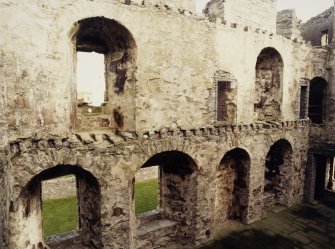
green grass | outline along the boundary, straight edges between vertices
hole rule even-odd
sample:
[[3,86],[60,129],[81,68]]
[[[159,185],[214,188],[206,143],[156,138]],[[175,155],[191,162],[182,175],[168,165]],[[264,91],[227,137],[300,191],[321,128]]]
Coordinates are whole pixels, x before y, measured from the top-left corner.
[[153,210],[157,209],[158,191],[158,179],[151,179],[153,180],[149,180],[141,182],[135,184],[135,213],[138,214],[144,213]]
[[[46,237],[74,230],[78,227],[78,216],[77,203],[77,199],[74,195],[74,197],[64,198],[60,199],[48,200],[43,201],[43,217],[44,233]],[[158,179],[152,179],[135,184],[135,210],[136,214],[141,214],[153,210],[157,209],[158,189]]]
[[74,197],[64,198],[51,200],[47,200],[43,201],[43,218],[44,234],[47,238],[49,236],[66,232],[76,229],[78,226],[78,216],[77,203],[77,199],[74,195]]

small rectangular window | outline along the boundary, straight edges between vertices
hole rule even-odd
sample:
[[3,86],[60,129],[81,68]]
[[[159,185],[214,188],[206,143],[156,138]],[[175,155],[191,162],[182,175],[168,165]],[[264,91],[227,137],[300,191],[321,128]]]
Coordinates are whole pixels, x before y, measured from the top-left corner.
[[328,30],[325,30],[321,32],[321,46],[327,46],[328,44],[328,37],[329,39],[328,34]]
[[300,95],[300,107],[299,118],[302,119],[306,119],[307,117],[307,86],[301,86]]
[[217,121],[223,121],[227,119],[228,117],[228,111],[227,104],[228,98],[227,94],[231,89],[231,82],[227,81],[218,81],[217,86]]

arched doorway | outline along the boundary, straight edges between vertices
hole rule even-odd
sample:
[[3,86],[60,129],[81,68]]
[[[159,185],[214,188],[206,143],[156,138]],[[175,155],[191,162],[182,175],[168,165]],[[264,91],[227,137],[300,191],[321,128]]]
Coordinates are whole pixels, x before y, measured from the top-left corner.
[[293,161],[292,163],[293,157],[292,159],[293,152],[291,144],[285,139],[280,139],[271,146],[266,158],[265,167],[264,197],[264,205],[265,209],[270,209],[276,206],[281,205],[287,205],[288,201],[289,193],[290,178],[292,171]]
[[281,119],[282,86],[283,78],[283,70],[284,64],[281,56],[277,50],[273,48],[269,47],[262,50],[257,58],[256,67],[255,66],[256,72],[255,95],[254,110],[255,120],[260,121],[277,121]]
[[[102,248],[101,235],[101,220],[100,203],[101,199],[100,192],[100,186],[96,178],[89,172],[78,166],[64,165],[59,165],[43,171],[31,179],[21,192],[15,209],[17,215],[11,218],[18,220],[12,224],[19,224],[20,236],[26,239],[32,247],[41,248],[45,248],[46,244],[50,242],[52,246],[70,245],[73,243],[81,245],[84,247]],[[76,177],[77,193],[77,201],[79,228],[67,237],[45,242],[43,233],[42,202],[41,196],[42,194],[42,181],[48,180],[67,175],[73,175]]]
[[[137,232],[139,240],[147,235],[144,232],[151,223],[160,220],[165,220],[164,222],[171,225],[164,229],[168,231],[169,228],[174,233],[177,241],[182,245],[192,245],[195,237],[195,221],[194,219],[196,211],[197,195],[197,166],[193,159],[188,155],[179,151],[166,151],[153,156],[140,168],[154,167],[158,166],[159,173],[158,182],[159,203],[156,212],[143,215],[137,217],[142,225],[139,228]],[[152,244],[153,248],[158,238],[156,239],[151,238]],[[156,233],[150,232],[151,236]]]
[[249,181],[250,159],[248,152],[240,148],[235,148],[235,149],[228,151],[224,156],[219,165],[217,174],[216,183],[217,188],[216,193],[216,203],[215,208],[216,218],[220,223],[229,220],[236,220],[242,222],[246,222],[248,202]]

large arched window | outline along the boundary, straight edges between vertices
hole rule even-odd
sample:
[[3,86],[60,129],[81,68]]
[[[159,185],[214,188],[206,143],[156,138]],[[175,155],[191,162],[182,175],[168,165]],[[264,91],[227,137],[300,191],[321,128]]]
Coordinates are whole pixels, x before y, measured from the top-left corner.
[[[20,236],[24,238],[31,243],[29,247],[34,248],[46,248],[45,245],[48,244],[54,248],[71,248],[71,246],[83,248],[102,248],[101,233],[101,210],[100,212],[101,201],[100,186],[96,178],[89,172],[77,166],[64,165],[60,165],[43,171],[31,179],[24,189],[22,190],[17,203],[17,209],[16,224],[19,224],[18,228]],[[77,192],[78,228],[73,231],[66,236],[61,236],[58,238],[52,238],[45,241],[44,237],[42,211],[43,211],[42,198],[42,181],[53,179],[61,176],[74,175],[76,179]],[[62,187],[67,188],[67,186]]]
[[134,129],[135,125],[135,80],[134,76],[135,68],[136,46],[133,36],[128,29],[116,21],[102,17],[94,17],[81,20],[75,24],[74,33],[72,37],[73,42],[76,53],[75,60],[79,63],[73,68],[77,68],[77,72],[83,72],[84,74],[77,77],[78,83],[74,86],[76,96],[73,109],[76,110],[75,123],[75,128],[81,130],[118,129]]
[[221,223],[227,220],[236,220],[242,222],[246,221],[247,216],[249,181],[250,159],[249,154],[244,150],[240,148],[235,148],[235,149],[228,151],[224,156],[220,163],[217,174],[216,184],[217,188],[216,193],[215,217],[216,221]]
[[282,58],[278,51],[273,48],[269,47],[262,50],[257,59],[256,66],[255,98],[254,107],[255,120],[260,121],[277,121],[281,119],[282,86],[283,78],[283,66],[284,66]]
[[317,78],[312,79],[310,83],[309,100],[308,112],[308,116],[312,122],[313,123],[320,124],[324,122],[325,103],[326,89],[327,83],[324,79],[320,77],[315,77]]

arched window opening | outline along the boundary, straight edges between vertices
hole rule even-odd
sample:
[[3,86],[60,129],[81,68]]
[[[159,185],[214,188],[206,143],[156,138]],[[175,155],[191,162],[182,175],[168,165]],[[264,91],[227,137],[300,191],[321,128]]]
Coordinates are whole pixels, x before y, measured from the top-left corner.
[[266,158],[265,167],[265,172],[264,195],[264,203],[265,209],[271,209],[277,206],[287,204],[287,195],[292,165],[292,148],[290,144],[287,140],[281,139],[276,142],[271,146]]
[[284,66],[282,58],[278,51],[273,48],[268,47],[262,50],[257,59],[256,66],[255,100],[254,107],[255,120],[260,121],[279,121],[281,118],[282,87],[283,77],[283,66]]
[[217,188],[216,195],[216,203],[215,207],[216,219],[221,223],[230,220],[234,220],[242,222],[246,222],[248,202],[249,181],[250,159],[249,154],[244,150],[236,147],[235,149],[228,151],[224,156],[220,163],[217,174],[216,184]]
[[[18,204],[18,210],[25,210],[16,218],[19,220],[21,235],[26,237],[32,243],[37,242],[32,247],[39,248],[47,244],[54,248],[70,248],[71,246],[83,248],[85,247],[94,248],[102,248],[101,235],[100,188],[98,181],[91,173],[77,166],[60,165],[43,171],[34,177],[21,192]],[[78,222],[76,227],[73,231],[44,239],[45,235],[43,230],[44,222],[42,214],[44,206],[42,200],[42,185],[53,179],[59,180],[59,177],[69,176],[75,177],[76,187],[75,191],[77,200],[76,205],[78,212],[77,218]],[[64,191],[67,191],[68,186],[63,184]]]
[[319,77],[315,77],[317,78],[312,79],[310,83],[309,99],[308,116],[312,122],[313,123],[318,124],[322,124],[324,120],[324,113],[325,109],[324,107],[325,105],[326,87],[327,84],[325,80]]
[[[176,237],[175,239],[183,245],[191,245],[194,240],[194,219],[196,203],[196,176],[197,168],[195,162],[187,155],[178,151],[169,151],[157,154],[148,160],[142,167],[143,168],[158,167],[158,203],[156,211],[137,216],[141,224],[137,232],[137,239],[140,240],[146,236],[149,230],[151,235],[155,234],[152,230],[158,220],[164,220],[164,228],[155,226],[160,229],[165,229],[174,233]],[[156,240],[151,238],[151,242]]]
[[120,130],[127,129],[134,129],[135,125],[135,105],[134,101],[135,93],[135,79],[134,75],[135,71],[136,43],[128,29],[116,21],[102,17],[94,17],[81,20],[75,26],[75,32],[73,36],[73,41],[76,51],[77,70],[76,103],[75,110],[77,110],[75,120],[75,128],[79,130],[116,129]]

